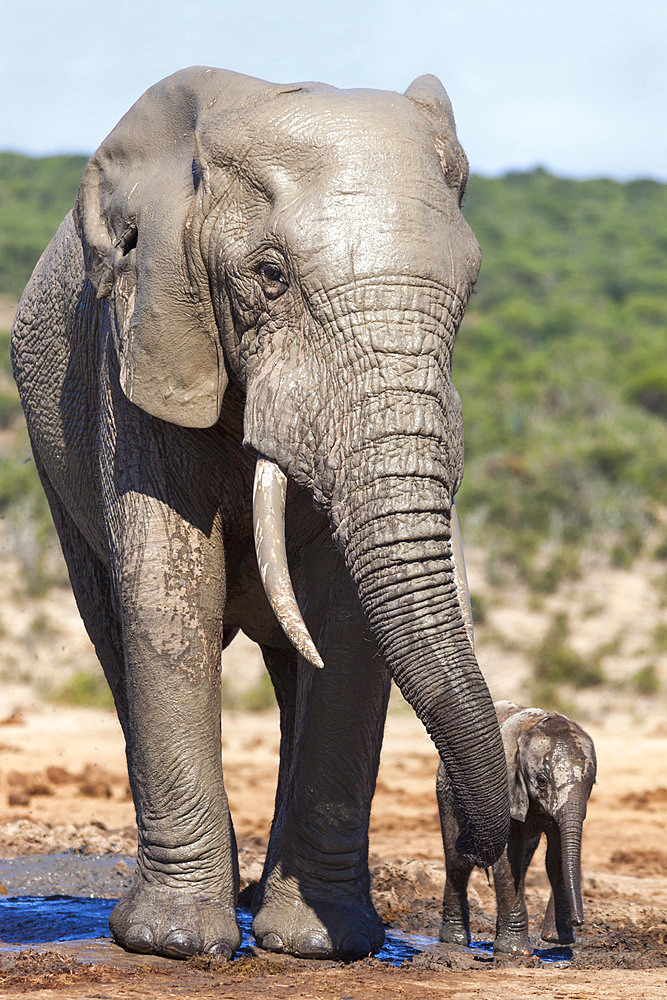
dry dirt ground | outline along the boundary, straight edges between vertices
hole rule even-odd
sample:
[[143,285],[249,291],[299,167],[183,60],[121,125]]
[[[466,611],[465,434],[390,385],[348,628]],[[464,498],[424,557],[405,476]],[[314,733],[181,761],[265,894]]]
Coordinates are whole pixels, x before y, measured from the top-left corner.
[[[375,958],[348,965],[251,956],[230,964],[130,960],[109,944],[104,964],[85,964],[75,946],[48,946],[0,958],[0,994],[42,997],[97,997],[298,998],[354,1000],[371,997],[516,998],[550,997],[611,999],[667,997],[667,718],[656,715],[641,727],[597,724],[589,727],[598,749],[599,771],[585,826],[583,887],[586,923],[568,966],[541,966],[537,960],[480,962],[462,950],[442,949],[423,954],[402,967],[381,965]],[[0,858],[55,851],[131,853],[134,847],[133,809],[128,794],[121,734],[113,714],[85,709],[55,708],[36,701],[0,717]],[[390,713],[371,827],[371,865],[376,905],[388,926],[437,936],[444,873],[434,788],[436,754],[417,720],[405,710]],[[278,746],[277,715],[227,713],[224,722],[225,777],[237,832],[244,883],[258,878],[272,810]],[[473,938],[491,940],[494,916],[493,893],[481,871],[470,882]],[[548,893],[541,854],[530,869],[528,898],[533,940],[537,935]]]

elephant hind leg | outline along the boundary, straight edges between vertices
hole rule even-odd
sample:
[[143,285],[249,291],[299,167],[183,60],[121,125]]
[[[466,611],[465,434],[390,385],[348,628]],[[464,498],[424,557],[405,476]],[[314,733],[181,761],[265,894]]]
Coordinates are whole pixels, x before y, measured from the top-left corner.
[[127,739],[128,711],[127,692],[124,671],[124,663],[121,622],[117,611],[115,598],[108,569],[87,541],[65,507],[52,485],[36,453],[35,461],[48,502],[60,542],[77,606],[87,632],[93,644],[113,696],[120,723]]
[[298,656],[294,648],[278,649],[262,645],[262,654],[273,685],[280,711],[280,760],[275,805],[275,815],[279,814],[281,806],[289,781],[290,771],[293,764],[296,726],[297,668]]

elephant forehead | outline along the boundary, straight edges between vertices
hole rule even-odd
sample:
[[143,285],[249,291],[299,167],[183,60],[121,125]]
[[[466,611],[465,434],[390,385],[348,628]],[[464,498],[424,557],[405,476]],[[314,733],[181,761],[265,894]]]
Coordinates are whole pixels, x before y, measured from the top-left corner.
[[276,204],[270,228],[284,238],[294,255],[315,263],[317,258],[331,262],[338,274],[349,272],[350,279],[379,272],[399,275],[412,272],[425,277],[429,276],[448,285],[455,284],[460,271],[467,268],[474,255],[472,240],[465,229],[452,227],[441,195],[429,197],[426,187],[415,184],[411,188],[395,189],[382,183],[382,178],[361,177],[350,172],[335,176],[330,187],[316,191],[300,191]]
[[[426,122],[410,100],[399,94],[365,90],[342,91],[322,86],[307,86],[286,91],[282,89],[256,97],[232,110],[218,111],[215,106],[202,118],[198,130],[203,148],[218,156],[234,155],[250,169],[261,170],[263,164],[280,164],[297,178],[318,166],[322,167],[336,162],[373,163],[376,170],[381,170],[389,157],[400,163],[400,157],[408,156],[406,168],[417,164],[423,169],[428,159],[436,169],[438,161]],[[449,135],[452,156],[463,156],[453,131]]]

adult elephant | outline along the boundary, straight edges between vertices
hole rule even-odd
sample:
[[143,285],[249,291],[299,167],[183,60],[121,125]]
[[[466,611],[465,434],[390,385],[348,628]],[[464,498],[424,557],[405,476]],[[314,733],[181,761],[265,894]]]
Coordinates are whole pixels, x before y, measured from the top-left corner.
[[[281,752],[276,804],[264,874],[255,899],[254,935],[263,947],[304,956],[361,956],[380,948],[384,931],[369,898],[368,824],[391,676],[425,724],[448,771],[466,824],[458,847],[478,864],[490,865],[501,852],[509,823],[505,763],[494,709],[468,640],[457,595],[451,545],[451,502],[462,475],[461,408],[449,374],[452,344],[480,264],[479,248],[459,209],[467,172],[447,95],[435,77],[420,77],[404,95],[312,85],[279,86],[218,69],[191,67],[150,88],[113,130],[86,167],[76,204],[40,261],[22,298],[13,334],[13,361],[35,454],[65,555],[78,605],[114,695],[124,735],[139,832],[137,876],[110,918],[114,938],[128,949],[177,956],[203,951],[230,956],[240,941],[234,910],[238,881],[234,835],[222,779],[220,725],[220,650],[239,628],[261,645],[281,710]],[[256,558],[251,500],[256,481]]]

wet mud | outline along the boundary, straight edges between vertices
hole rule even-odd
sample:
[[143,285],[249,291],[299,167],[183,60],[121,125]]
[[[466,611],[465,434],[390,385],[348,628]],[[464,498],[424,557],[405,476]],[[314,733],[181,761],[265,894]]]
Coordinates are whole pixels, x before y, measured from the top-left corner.
[[[413,719],[390,717],[371,822],[372,897],[388,933],[388,949],[380,956],[353,963],[308,961],[259,951],[247,932],[241,954],[231,964],[199,957],[185,962],[126,953],[108,940],[108,913],[131,882],[136,836],[119,731],[104,719],[78,712],[55,719],[51,729],[44,714],[5,728],[0,749],[0,858],[0,963],[0,996],[124,998],[196,997],[200,1000],[302,1000],[369,1000],[415,1000],[424,996],[457,1000],[530,1000],[539,995],[599,1000],[650,1000],[667,997],[667,796],[663,771],[667,753],[667,727],[654,726],[654,735],[600,730],[594,734],[600,767],[584,831],[583,886],[585,924],[571,949],[557,949],[538,938],[549,892],[541,847],[528,873],[526,894],[535,956],[518,959],[492,955],[495,909],[493,886],[482,871],[473,872],[470,885],[472,949],[457,948],[439,943],[444,868],[434,788],[436,764],[432,747]],[[225,776],[237,833],[243,893],[241,919],[249,930],[248,899],[262,869],[273,805],[279,733],[277,717],[228,716],[225,720]],[[105,768],[87,763],[92,746]]]

